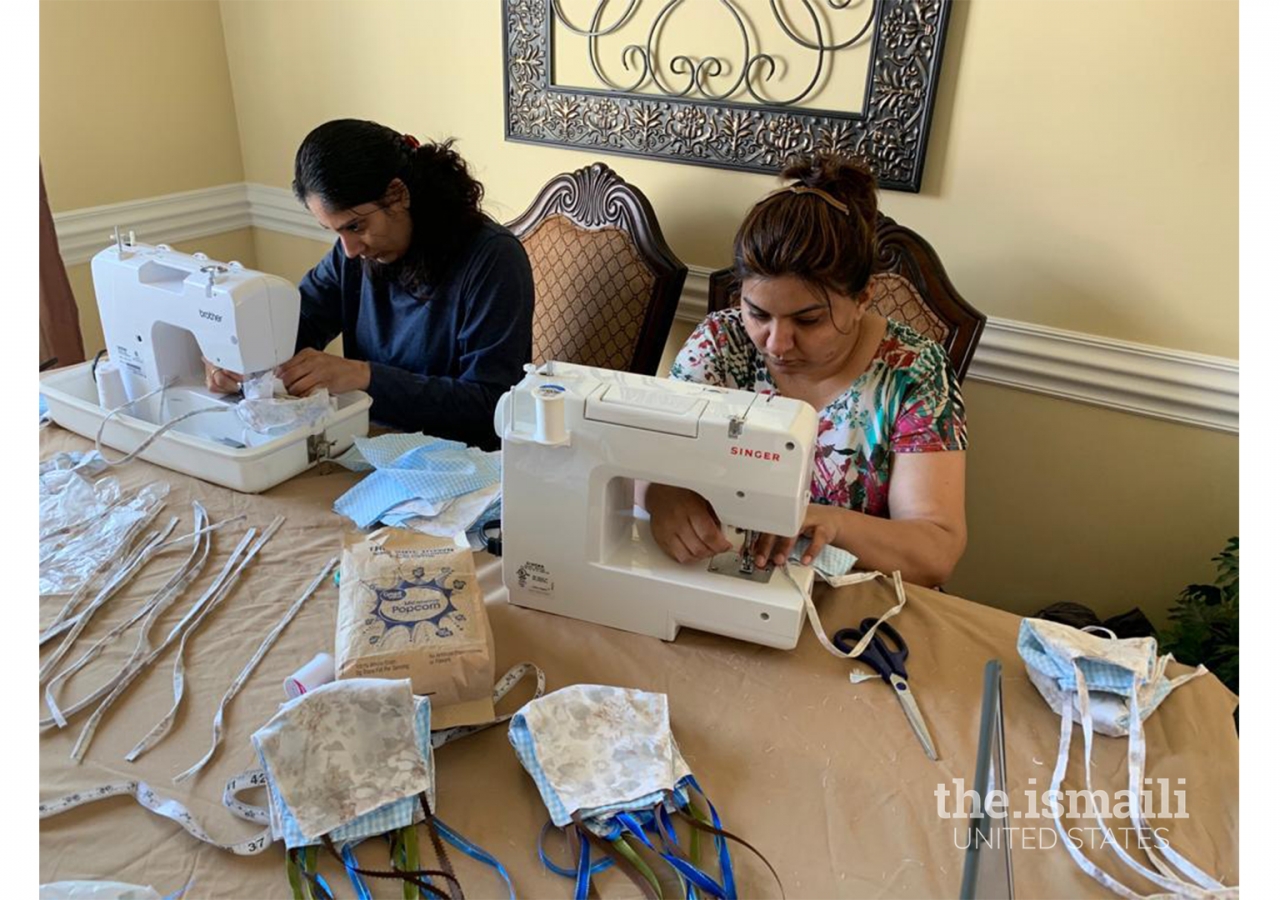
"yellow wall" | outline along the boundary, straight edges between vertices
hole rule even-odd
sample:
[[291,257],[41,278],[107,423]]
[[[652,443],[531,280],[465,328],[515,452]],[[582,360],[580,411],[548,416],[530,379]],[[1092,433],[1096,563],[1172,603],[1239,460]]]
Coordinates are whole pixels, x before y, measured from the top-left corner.
[[[133,0],[42,0],[40,7],[40,154],[51,209],[54,213],[243,181],[244,177],[218,4],[215,0],[152,2]],[[86,352],[92,356],[103,344],[88,263],[69,267],[68,274],[77,302]],[[222,259],[234,258],[253,266],[251,236],[246,231],[194,241],[189,245]]]
[[[886,192],[883,207],[932,241],[962,293],[989,315],[1228,357],[1238,355],[1237,216],[1238,212],[1237,5],[1227,0],[968,0],[955,3],[921,195]],[[222,13],[248,180],[286,187],[296,146],[314,124],[342,115],[369,118],[427,137],[453,136],[486,185],[490,211],[504,221],[521,212],[548,177],[595,160],[598,154],[504,142],[501,3],[464,0],[314,4],[278,0],[268,3],[223,2]],[[745,209],[775,183],[763,176],[606,155],[604,160],[651,198],[675,254],[691,264],[716,267],[727,262],[732,234]],[[718,4],[707,1],[705,15],[714,22]]]
[[968,479],[969,549],[946,589],[1028,615],[1053,602],[1071,600],[1089,605],[1105,617],[1139,607],[1159,625],[1181,588],[1192,582],[1211,582],[1216,573],[1210,560],[1239,529],[1238,437],[971,381],[964,388],[969,426]]
[[146,0],[41,0],[40,11],[40,150],[50,205],[53,213],[242,181],[244,177],[218,4],[212,0],[153,2]]

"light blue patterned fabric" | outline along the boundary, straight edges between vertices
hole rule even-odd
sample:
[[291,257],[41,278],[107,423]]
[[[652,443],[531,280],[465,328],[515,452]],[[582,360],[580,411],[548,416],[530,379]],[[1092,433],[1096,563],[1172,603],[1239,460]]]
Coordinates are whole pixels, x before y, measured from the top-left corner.
[[1173,655],[1159,655],[1156,640],[1151,637],[1119,639],[1087,632],[1057,622],[1030,618],[1022,620],[1017,643],[1018,652],[1024,661],[1029,678],[1052,709],[1060,710],[1070,701],[1073,718],[1083,724],[1085,719],[1081,693],[1089,694],[1090,727],[1098,733],[1115,736],[1130,732],[1130,698],[1136,699],[1140,717],[1145,720],[1173,689],[1191,679],[1208,673],[1202,664],[1193,672],[1170,679],[1165,673]]
[[[1079,665],[1088,689],[1128,696],[1136,682],[1140,685],[1150,681],[1156,669],[1157,645],[1153,638],[1132,639],[1122,642],[1102,638],[1073,629],[1071,645],[1047,643],[1035,619],[1022,619],[1017,641],[1018,652],[1028,666],[1054,679],[1063,691],[1075,691],[1076,685],[1075,664]],[[1121,649],[1127,651],[1123,659],[1114,655]]]
[[[533,778],[553,823],[562,826],[572,821],[572,811],[567,810],[539,763],[533,739],[523,718],[516,714],[509,729],[509,739],[521,763]],[[654,792],[624,803],[588,809],[577,810],[585,825],[606,839],[611,839],[619,829],[617,823],[608,820],[617,812],[650,809],[665,797],[662,792]],[[682,807],[688,803],[687,786],[692,776],[686,776],[673,787],[678,806]]]
[[367,528],[380,520],[384,514],[400,503],[417,498],[437,501],[463,495],[499,482],[501,474],[500,452],[487,453],[459,442],[440,439],[420,434],[387,434],[372,438],[355,438],[354,447],[335,461],[355,471],[375,471],[334,502],[334,510],[351,519],[358,527]]
[[528,703],[513,715],[507,734],[520,762],[533,779],[555,826],[565,826],[577,815],[587,827],[601,836],[610,837],[618,830],[616,813],[651,809],[674,792],[677,807],[687,804],[686,786],[692,777],[669,731],[665,696],[601,685],[573,685]]
[[[420,801],[415,795],[392,802],[356,818],[331,832],[330,837],[339,847],[348,842],[357,842],[367,837],[382,834],[422,820],[424,816]],[[307,840],[275,786],[265,759],[259,753],[259,761],[268,776],[268,787],[272,804],[278,812],[282,838],[287,848],[321,844],[320,840]],[[430,740],[430,703],[427,697],[415,697],[416,706],[414,728],[417,745],[434,776]]]
[[501,495],[499,495],[474,522],[472,528],[468,531],[474,531],[478,530],[489,521],[501,521],[502,504]]
[[[828,543],[812,562],[812,567],[827,579],[846,575],[852,570],[857,561],[857,557],[851,553]],[[793,548],[789,560],[799,564],[811,541],[809,536],[805,535],[799,538]]]
[[537,758],[536,748],[531,734],[522,716],[517,713],[509,727],[509,740],[522,764],[532,777],[553,822],[561,824],[571,821],[570,811],[566,810],[558,795],[547,778]]

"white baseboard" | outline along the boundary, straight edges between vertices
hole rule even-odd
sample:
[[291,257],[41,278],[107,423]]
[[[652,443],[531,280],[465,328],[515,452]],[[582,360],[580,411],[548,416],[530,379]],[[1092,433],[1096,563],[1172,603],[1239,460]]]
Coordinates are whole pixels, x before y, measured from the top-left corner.
[[[1140,344],[1005,319],[989,318],[969,372],[968,378],[1141,415],[1232,433],[1239,432],[1239,363],[1235,360]],[[252,183],[240,183],[140,200],[70,211],[53,216],[64,260],[69,265],[84,262],[109,242],[113,225],[134,229],[143,241],[172,243],[252,226],[329,243],[333,236],[318,225],[287,189]],[[705,316],[709,269],[691,265],[676,318],[695,323]]]

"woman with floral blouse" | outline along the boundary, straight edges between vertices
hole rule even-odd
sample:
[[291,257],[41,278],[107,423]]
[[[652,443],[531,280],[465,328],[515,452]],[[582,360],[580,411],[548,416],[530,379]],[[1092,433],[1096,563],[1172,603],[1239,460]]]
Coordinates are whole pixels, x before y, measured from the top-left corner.
[[[875,256],[876,196],[874,178],[856,162],[838,156],[820,156],[793,164],[782,173],[791,184],[766,196],[748,213],[734,240],[735,273],[741,286],[740,305],[708,316],[689,337],[672,367],[672,378],[802,399],[820,412],[809,509],[801,532],[812,539],[803,559],[806,564],[828,543],[857,555],[860,568],[901,571],[905,580],[927,585],[941,585],[951,574],[967,543],[964,503],[966,428],[960,388],[943,349],[906,326],[871,311],[868,284]],[[731,549],[708,502],[688,489],[650,483],[642,494],[656,542],[675,559],[685,563]],[[762,535],[754,548],[757,565],[784,562],[798,536]]]

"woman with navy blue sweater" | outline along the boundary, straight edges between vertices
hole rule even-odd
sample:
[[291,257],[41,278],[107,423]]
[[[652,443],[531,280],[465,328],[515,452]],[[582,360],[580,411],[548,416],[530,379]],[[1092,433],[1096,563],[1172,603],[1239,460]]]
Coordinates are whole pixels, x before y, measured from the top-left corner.
[[[277,370],[290,394],[301,396],[324,386],[331,394],[363,389],[373,397],[372,418],[393,427],[461,441],[489,450],[498,447],[492,416],[499,396],[523,377],[523,365],[531,360],[534,292],[531,267],[519,239],[480,211],[483,190],[449,142],[420,144],[413,137],[365,120],[335,120],[315,128],[300,145],[295,162],[294,193],[322,226],[338,235],[333,249],[300,281],[301,311],[296,355]],[[209,377],[211,389],[238,390],[238,375],[215,369]],[[343,357],[324,352],[324,347],[341,334]]]

